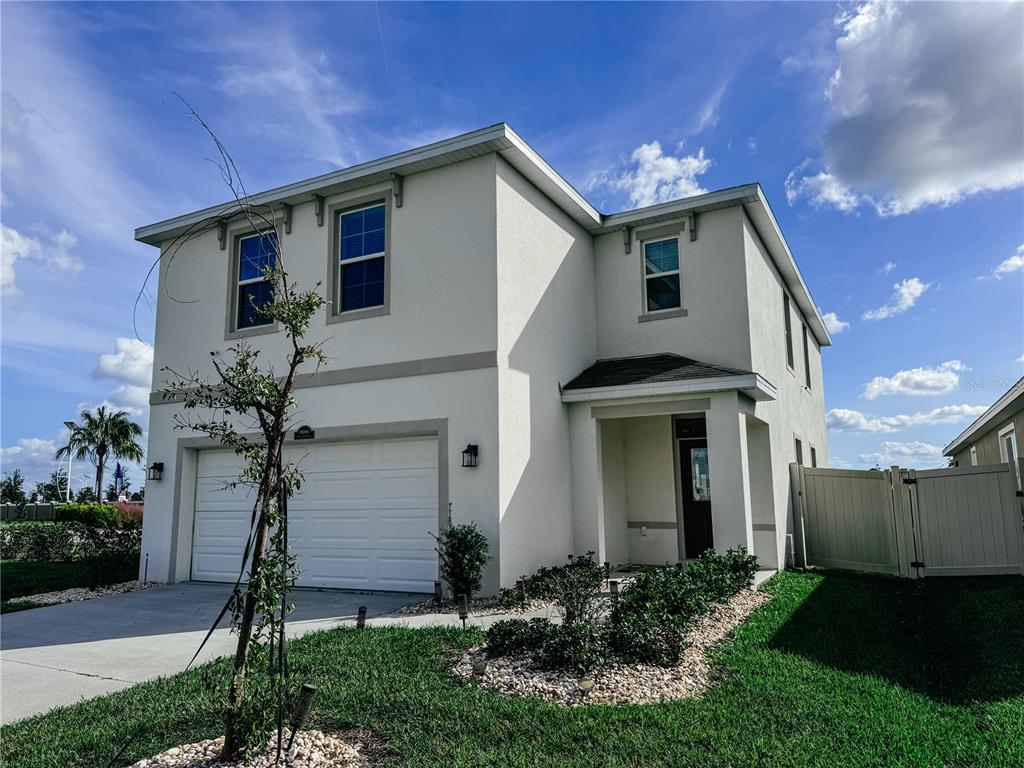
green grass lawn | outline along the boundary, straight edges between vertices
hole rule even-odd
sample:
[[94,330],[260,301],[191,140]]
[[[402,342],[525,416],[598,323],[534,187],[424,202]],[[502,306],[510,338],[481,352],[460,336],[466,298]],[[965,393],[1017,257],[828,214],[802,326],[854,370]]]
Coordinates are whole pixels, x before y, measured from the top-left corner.
[[[327,730],[369,727],[384,741],[396,764],[415,766],[777,766],[1024,766],[1024,578],[931,579],[914,582],[851,575],[782,573],[768,585],[776,599],[759,610],[716,655],[723,681],[701,699],[659,705],[562,709],[531,700],[507,700],[485,690],[456,684],[446,669],[446,658],[481,639],[476,631],[381,629],[328,631],[310,635],[291,644],[293,679],[318,685],[312,725]],[[129,733],[138,732],[121,765],[180,743],[219,735],[218,708],[227,668],[223,660],[168,679],[158,680],[0,729],[0,762],[7,766],[106,766]]]
[[137,577],[138,565],[134,560],[112,567],[106,563],[100,568],[91,560],[69,562],[1,561],[0,567],[0,612],[9,612],[22,606],[31,605],[17,600],[24,596],[78,587],[92,586],[98,583],[108,584],[131,580]]

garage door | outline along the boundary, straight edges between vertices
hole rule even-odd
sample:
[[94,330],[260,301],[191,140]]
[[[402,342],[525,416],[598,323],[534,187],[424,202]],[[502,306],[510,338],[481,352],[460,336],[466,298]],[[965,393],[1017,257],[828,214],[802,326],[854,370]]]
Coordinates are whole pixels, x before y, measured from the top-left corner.
[[[286,449],[287,460],[298,464],[305,478],[301,490],[289,500],[289,545],[299,562],[298,586],[356,589],[432,592],[437,573],[437,560],[432,535],[438,532],[438,498],[437,441],[434,437],[411,438],[303,445]],[[233,582],[237,578],[252,511],[254,492],[247,487],[225,488],[239,474],[240,460],[232,451],[212,450],[200,452],[198,460],[191,576],[193,580]]]

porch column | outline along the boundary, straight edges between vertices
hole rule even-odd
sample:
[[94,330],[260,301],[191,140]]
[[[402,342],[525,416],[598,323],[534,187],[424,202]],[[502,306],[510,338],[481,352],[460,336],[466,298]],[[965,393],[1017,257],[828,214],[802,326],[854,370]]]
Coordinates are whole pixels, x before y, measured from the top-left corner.
[[573,403],[570,408],[570,425],[574,554],[580,555],[592,550],[598,563],[606,559],[601,435],[599,421],[592,416],[591,407],[588,403]]
[[753,552],[753,537],[746,424],[746,416],[740,404],[738,392],[733,391],[712,395],[706,419],[709,457],[709,472],[711,489],[712,529],[715,550],[719,552],[741,545]]

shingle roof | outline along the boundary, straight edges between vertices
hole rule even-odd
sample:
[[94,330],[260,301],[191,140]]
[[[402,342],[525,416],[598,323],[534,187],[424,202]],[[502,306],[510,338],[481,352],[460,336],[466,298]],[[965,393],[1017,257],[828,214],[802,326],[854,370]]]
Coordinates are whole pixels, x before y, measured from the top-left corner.
[[606,359],[597,361],[564,386],[564,390],[586,389],[710,378],[743,375],[750,375],[750,371],[705,363],[678,355],[665,354]]

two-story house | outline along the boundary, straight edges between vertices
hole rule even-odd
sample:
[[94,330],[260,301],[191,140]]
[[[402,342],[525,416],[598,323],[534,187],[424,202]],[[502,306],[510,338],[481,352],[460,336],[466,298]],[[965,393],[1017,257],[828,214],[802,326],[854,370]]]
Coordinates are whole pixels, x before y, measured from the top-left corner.
[[483,586],[489,592],[544,564],[563,563],[569,553],[593,552],[602,562],[650,564],[689,559],[705,549],[745,545],[769,568],[784,563],[791,526],[788,463],[826,464],[827,456],[820,349],[831,340],[759,185],[752,184],[611,215],[600,214],[505,123],[253,196],[278,216],[277,241],[250,230],[240,217],[192,240],[171,260],[167,245],[189,227],[231,208],[221,205],[137,229],[136,239],[163,249],[155,339],[155,363],[147,461],[163,464],[161,480],[147,483],[143,545],[152,579],[234,581],[252,508],[244,490],[223,490],[240,469],[235,455],[172,427],[179,404],[161,397],[162,368],[205,370],[211,353],[246,337],[268,360],[283,359],[284,335],[251,310],[267,295],[258,266],[282,252],[291,279],[306,288],[321,282],[328,304],[306,337],[323,343],[331,362],[297,382],[299,439],[289,440],[289,457],[300,461],[306,482],[290,504],[290,532],[303,586],[430,592],[439,573],[432,535],[451,520],[476,522],[488,538],[493,556]]

